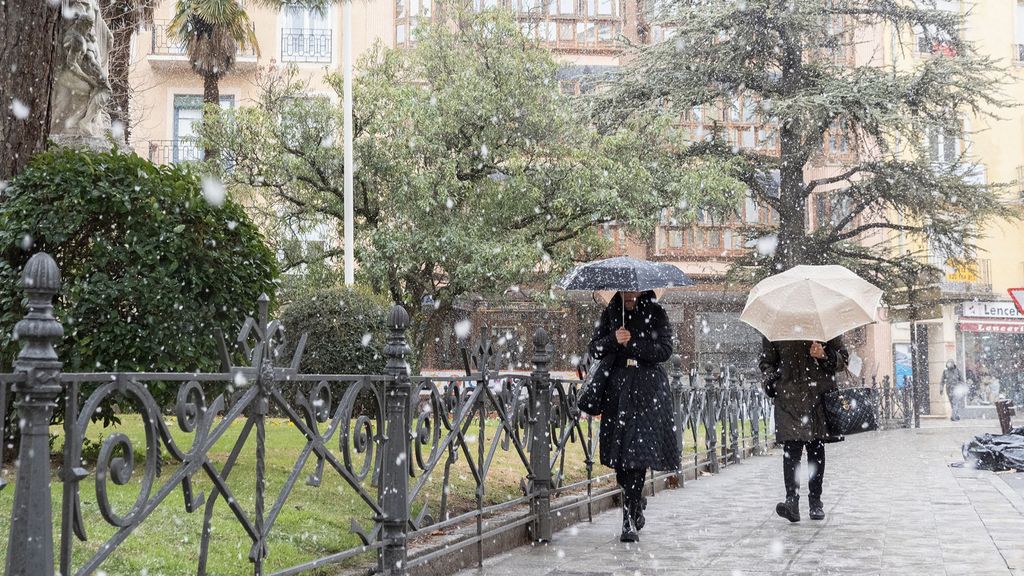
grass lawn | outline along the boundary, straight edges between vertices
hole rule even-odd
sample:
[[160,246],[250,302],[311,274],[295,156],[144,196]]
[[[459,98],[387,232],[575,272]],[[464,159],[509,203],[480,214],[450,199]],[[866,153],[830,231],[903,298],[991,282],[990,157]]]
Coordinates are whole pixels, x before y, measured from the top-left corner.
[[[371,509],[357,494],[327,463],[320,487],[306,486],[306,479],[317,467],[313,456],[306,462],[269,535],[265,572],[275,571],[358,546],[362,543],[349,529],[354,519],[367,531],[373,527]],[[180,484],[99,567],[108,575],[177,575],[195,573],[198,564],[204,507],[193,513],[186,513]],[[221,497],[214,508],[208,574],[252,574],[249,556],[251,541]],[[266,430],[266,513],[267,517],[306,443],[305,438],[289,421],[269,418]],[[81,506],[88,542],[74,541],[73,568],[79,568],[102,547],[116,531],[101,516],[97,502],[94,469],[90,463],[88,477],[80,483]],[[508,452],[499,446],[487,471],[484,505],[506,502],[521,496],[520,482],[526,471],[515,448],[510,444]],[[255,433],[254,429],[226,483],[250,519],[254,520],[255,492]],[[476,483],[464,453],[460,449],[457,460],[450,466],[449,514],[454,515],[476,507]],[[87,434],[93,442],[118,431],[132,440],[136,452],[145,452],[145,429],[138,415],[124,415],[119,426],[103,429],[98,423],[90,427]],[[413,502],[414,517],[425,504],[431,517],[438,519],[445,465],[442,458]],[[131,480],[124,486],[107,483],[114,512],[124,515],[138,496],[142,475],[142,455],[136,454],[136,465]],[[466,433],[466,443],[472,458],[477,459],[480,437],[484,436],[485,459],[500,428],[496,420],[488,419],[482,432],[477,419]],[[587,478],[581,443],[570,444],[565,456],[564,483],[570,483]],[[208,453],[220,471],[242,429],[245,420],[237,420]],[[0,492],[0,536],[6,538],[14,489],[10,486]],[[155,494],[179,467],[163,450],[162,476],[157,478],[151,494]],[[56,538],[59,542],[62,486],[54,475],[52,487]],[[187,450],[193,437],[180,431],[174,419],[167,417],[166,423],[180,449]],[[211,494],[213,484],[202,471],[194,476],[194,493]],[[348,565],[373,563],[375,556],[372,552],[347,561]],[[342,461],[336,433],[327,446]],[[683,453],[693,454],[692,437],[687,429]],[[374,500],[378,495],[368,478],[362,484]],[[595,463],[595,476],[610,471]],[[310,574],[333,574],[330,566]],[[411,488],[420,481],[418,467],[417,476],[409,479]],[[703,428],[697,432],[703,450]],[[55,449],[59,450],[63,440],[58,436]],[[362,460],[357,458],[354,468],[361,469]],[[13,470],[3,471],[13,482]],[[595,421],[594,432],[596,453],[597,425]],[[744,426],[744,434],[749,436],[749,426]]]

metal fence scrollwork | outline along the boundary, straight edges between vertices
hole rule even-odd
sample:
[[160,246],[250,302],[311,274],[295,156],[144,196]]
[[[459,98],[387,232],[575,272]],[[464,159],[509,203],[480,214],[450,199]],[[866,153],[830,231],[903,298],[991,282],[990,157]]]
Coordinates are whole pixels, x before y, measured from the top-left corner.
[[[63,372],[55,347],[64,334],[51,305],[60,288],[60,273],[53,259],[41,252],[30,259],[21,278],[29,309],[15,329],[22,346],[12,374],[0,374],[0,411],[12,392],[20,423],[21,438],[7,546],[6,574],[90,574],[97,573],[128,538],[160,509],[202,518],[195,574],[210,574],[210,551],[237,533],[252,575],[266,574],[277,523],[300,483],[317,490],[330,489],[355,503],[350,528],[360,543],[282,568],[275,565],[275,574],[296,574],[336,563],[375,560],[378,573],[404,575],[438,559],[463,554],[482,562],[485,542],[504,532],[519,531],[535,541],[549,541],[570,516],[587,519],[617,496],[613,474],[594,471],[599,420],[581,413],[576,404],[589,360],[582,362],[577,378],[557,378],[549,371],[555,350],[543,328],[533,334],[532,373],[499,370],[500,357],[485,328],[475,346],[463,346],[464,375],[442,379],[412,374],[407,363],[409,314],[398,305],[387,316],[386,367],[383,374],[303,374],[299,369],[306,339],[301,335],[292,358],[285,358],[286,329],[269,316],[269,298],[259,298],[256,316],[246,319],[234,342],[247,361],[236,367],[223,336],[217,333],[222,370],[216,373]],[[683,469],[652,475],[651,487],[682,482],[686,476],[719,469],[767,447],[770,404],[757,382],[748,382],[728,369],[685,372],[677,356],[668,371],[675,405],[676,430],[684,450]],[[83,461],[83,450],[92,440],[93,415],[112,406],[138,417],[143,431],[134,438],[117,430],[104,436],[90,466]],[[284,423],[296,438],[286,467],[268,456],[267,427]],[[63,447],[55,473],[49,458],[49,424],[60,399],[64,401]],[[152,385],[177,387],[174,405],[161,407],[150,391]],[[59,502],[60,537],[54,541],[52,502]],[[51,477],[62,484],[59,499],[52,494]],[[131,497],[112,497],[116,490],[131,490]],[[506,490],[509,478],[518,479],[512,493]]]

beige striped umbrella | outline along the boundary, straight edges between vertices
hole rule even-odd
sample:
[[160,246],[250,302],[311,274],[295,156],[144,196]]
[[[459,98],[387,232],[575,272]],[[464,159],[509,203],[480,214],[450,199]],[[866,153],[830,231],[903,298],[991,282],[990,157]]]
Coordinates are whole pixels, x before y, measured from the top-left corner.
[[814,266],[801,265],[762,280],[750,292],[740,319],[755,328],[771,341],[806,340],[825,342],[855,328],[877,321],[883,291],[846,268],[838,265]]

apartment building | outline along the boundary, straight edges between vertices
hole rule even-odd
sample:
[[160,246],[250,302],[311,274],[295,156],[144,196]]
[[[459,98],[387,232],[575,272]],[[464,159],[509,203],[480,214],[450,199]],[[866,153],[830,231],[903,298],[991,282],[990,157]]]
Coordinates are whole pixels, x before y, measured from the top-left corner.
[[[927,384],[926,409],[935,416],[949,416],[950,406],[939,385],[947,360],[954,360],[982,396],[1015,395],[1022,401],[1022,361],[1024,357],[1024,318],[1011,303],[1006,289],[1024,286],[1024,234],[1018,222],[994,221],[986,225],[979,243],[981,250],[975,265],[964,267],[951,266],[947,256],[932,247],[928,253],[929,262],[945,271],[939,284],[943,305],[918,326],[915,338],[919,350],[918,382]],[[936,133],[927,134],[933,162],[947,162],[963,154],[971,169],[968,176],[981,182],[1015,183],[1005,200],[1019,205],[1024,197],[1024,108],[1010,107],[995,111],[998,118],[964,118],[967,135],[963,140]],[[1005,99],[1015,103],[1024,102],[1024,2],[1013,0],[974,2],[955,0],[938,0],[938,8],[965,14],[964,38],[975,45],[980,52],[997,59],[1009,69],[1009,82],[1005,89]],[[886,30],[885,64],[901,67],[913,66],[926,59],[952,56],[950,48],[919,33],[911,42],[900,42],[895,32]],[[909,373],[910,328],[908,323],[895,323],[892,330],[894,350],[899,358],[897,372]],[[895,238],[901,244],[907,239]]]

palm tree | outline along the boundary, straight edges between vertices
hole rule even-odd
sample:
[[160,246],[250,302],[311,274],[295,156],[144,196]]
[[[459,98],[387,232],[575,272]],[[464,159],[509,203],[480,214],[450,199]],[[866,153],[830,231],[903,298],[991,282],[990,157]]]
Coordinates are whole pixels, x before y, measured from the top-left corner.
[[[204,78],[204,104],[219,105],[219,80],[233,69],[238,50],[250,47],[258,54],[259,50],[252,23],[244,8],[238,0],[178,0],[175,14],[168,26],[168,34],[177,36],[190,60],[192,71]],[[217,152],[207,148],[206,155],[207,159],[215,157]]]

